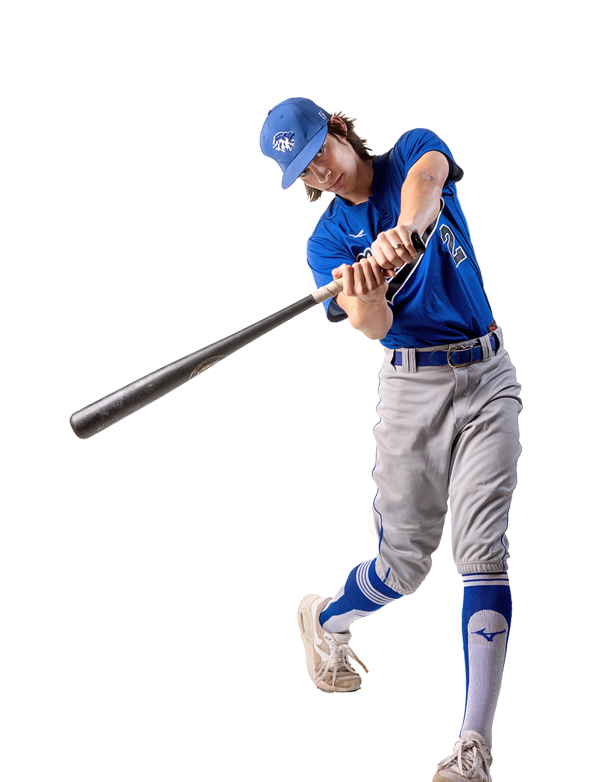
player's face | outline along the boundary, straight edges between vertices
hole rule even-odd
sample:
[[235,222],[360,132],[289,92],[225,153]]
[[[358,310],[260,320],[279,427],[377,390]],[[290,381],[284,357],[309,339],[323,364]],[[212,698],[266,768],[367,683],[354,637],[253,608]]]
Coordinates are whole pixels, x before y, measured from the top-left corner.
[[[330,192],[343,197],[351,201],[355,200],[363,183],[361,175],[365,161],[362,161],[348,143],[343,143],[331,134],[328,134],[322,147],[306,169],[300,176],[300,180],[308,186],[324,192]],[[359,197],[362,201],[362,192]]]

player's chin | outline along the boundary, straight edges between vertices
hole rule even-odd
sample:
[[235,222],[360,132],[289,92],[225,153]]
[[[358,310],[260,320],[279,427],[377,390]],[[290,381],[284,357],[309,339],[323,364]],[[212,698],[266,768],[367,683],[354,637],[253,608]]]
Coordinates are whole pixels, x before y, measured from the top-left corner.
[[356,183],[353,179],[352,181],[348,178],[344,177],[342,181],[335,192],[339,195],[344,196],[350,195],[355,191]]

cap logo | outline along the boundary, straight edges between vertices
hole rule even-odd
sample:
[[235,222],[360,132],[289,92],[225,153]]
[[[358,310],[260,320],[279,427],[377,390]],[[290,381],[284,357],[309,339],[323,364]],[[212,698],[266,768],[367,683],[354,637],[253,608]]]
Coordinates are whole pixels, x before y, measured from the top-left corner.
[[280,152],[284,152],[291,151],[295,144],[294,132],[290,131],[285,132],[278,132],[273,138],[273,148]]

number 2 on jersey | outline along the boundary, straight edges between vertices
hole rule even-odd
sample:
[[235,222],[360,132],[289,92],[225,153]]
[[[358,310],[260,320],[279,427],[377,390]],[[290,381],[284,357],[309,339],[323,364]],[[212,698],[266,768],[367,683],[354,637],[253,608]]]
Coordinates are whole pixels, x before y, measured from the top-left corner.
[[445,243],[452,257],[456,267],[458,267],[462,261],[466,259],[466,255],[460,246],[455,249],[455,237],[452,231],[447,225],[443,224],[440,228],[440,232],[443,242]]

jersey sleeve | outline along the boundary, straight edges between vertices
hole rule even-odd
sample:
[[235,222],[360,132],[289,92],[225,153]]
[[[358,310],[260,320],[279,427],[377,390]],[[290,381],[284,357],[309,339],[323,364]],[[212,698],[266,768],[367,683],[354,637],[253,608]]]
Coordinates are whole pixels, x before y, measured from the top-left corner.
[[[323,238],[312,235],[308,241],[307,246],[307,256],[308,264],[312,272],[317,288],[329,283],[333,280],[332,271],[344,263],[352,264],[354,260],[351,255],[338,245]],[[332,322],[338,322],[347,318],[347,314],[332,298],[323,303],[328,319]]]
[[390,163],[395,166],[404,181],[411,167],[426,153],[430,151],[438,151],[445,155],[449,163],[449,173],[446,182],[457,182],[462,179],[464,172],[455,161],[450,150],[443,140],[430,130],[419,128],[408,131],[402,135],[391,151],[390,158]]

